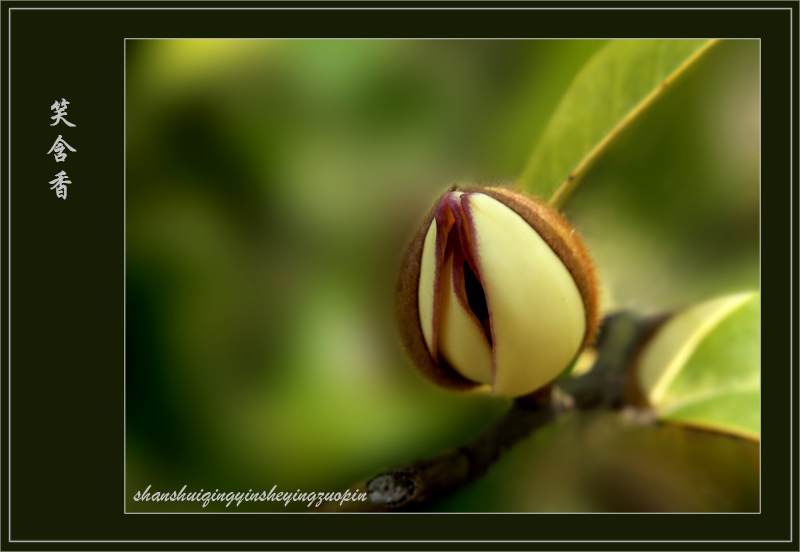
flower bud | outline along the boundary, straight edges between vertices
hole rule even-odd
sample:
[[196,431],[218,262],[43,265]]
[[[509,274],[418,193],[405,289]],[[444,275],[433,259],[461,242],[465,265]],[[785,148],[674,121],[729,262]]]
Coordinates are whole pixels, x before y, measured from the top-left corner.
[[433,383],[453,389],[467,389],[483,384],[491,385],[494,394],[511,397],[526,395],[553,381],[592,339],[598,324],[597,285],[594,269],[583,244],[573,228],[553,209],[530,197],[506,189],[474,187],[459,191],[454,189],[444,194],[430,213],[407,250],[398,283],[397,310],[402,340],[413,361]]

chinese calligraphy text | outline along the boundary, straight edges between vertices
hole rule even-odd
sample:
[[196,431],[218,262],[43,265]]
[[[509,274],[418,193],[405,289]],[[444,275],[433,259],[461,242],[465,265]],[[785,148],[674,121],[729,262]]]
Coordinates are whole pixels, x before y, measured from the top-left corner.
[[67,195],[67,189],[66,184],[71,184],[71,182],[68,178],[67,173],[63,170],[56,174],[56,178],[48,183],[53,184],[50,189],[55,189],[57,197],[64,199],[66,199]]
[[[67,107],[70,103],[63,97],[60,103],[57,99],[49,108],[56,113],[50,118],[55,121],[49,126],[56,126],[59,122],[63,122],[68,128],[77,126],[66,119],[67,113]],[[54,154],[55,162],[64,162],[67,157],[66,149],[73,153],[77,151],[72,147],[63,139],[62,135],[59,135],[48,152],[48,154]],[[67,184],[72,184],[64,170],[56,174],[56,178],[50,181],[51,186],[50,190],[56,190],[56,197],[66,200],[67,196]]]
[[48,152],[47,154],[54,153],[55,161],[60,163],[66,159],[67,155],[63,150],[67,149],[72,152],[75,152],[76,150],[72,148],[69,144],[65,142],[60,134],[57,139],[53,145]]
[[76,125],[66,120],[66,106],[70,103],[65,99],[63,97],[59,106],[59,103],[57,99],[50,108],[53,111],[55,111],[55,115],[50,118],[56,121],[49,126],[54,126],[61,122],[65,124],[70,127],[75,127]]

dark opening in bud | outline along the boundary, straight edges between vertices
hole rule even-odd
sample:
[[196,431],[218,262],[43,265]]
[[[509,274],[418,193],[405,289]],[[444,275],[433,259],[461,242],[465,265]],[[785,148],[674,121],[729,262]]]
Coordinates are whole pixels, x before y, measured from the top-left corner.
[[465,289],[469,306],[482,326],[490,345],[492,342],[491,330],[489,323],[489,311],[484,290],[479,280],[466,261],[463,264]]

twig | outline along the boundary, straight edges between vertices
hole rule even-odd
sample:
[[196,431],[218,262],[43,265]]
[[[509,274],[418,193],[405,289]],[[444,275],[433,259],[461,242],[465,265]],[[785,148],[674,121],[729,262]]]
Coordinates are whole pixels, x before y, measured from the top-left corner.
[[413,510],[423,503],[482,475],[517,442],[571,409],[585,410],[597,408],[617,409],[629,404],[625,392],[628,369],[642,341],[663,321],[665,317],[643,318],[628,312],[620,312],[606,318],[603,322],[597,344],[598,356],[592,370],[582,376],[562,381],[516,400],[506,414],[489,430],[464,446],[380,474],[352,488],[367,489],[369,499],[364,502],[345,502],[343,506],[322,507],[319,511],[364,511],[371,512]]

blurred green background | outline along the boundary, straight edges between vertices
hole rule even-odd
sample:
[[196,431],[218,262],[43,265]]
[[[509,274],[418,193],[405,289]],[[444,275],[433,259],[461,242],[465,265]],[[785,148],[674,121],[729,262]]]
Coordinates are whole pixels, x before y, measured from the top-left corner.
[[[435,389],[409,365],[396,338],[393,316],[395,278],[402,250],[436,197],[455,182],[510,182],[518,176],[573,77],[606,41],[128,40],[126,64],[126,299],[127,303],[126,472],[128,511],[225,511],[224,505],[134,502],[137,490],[186,491],[340,490],[392,466],[459,445],[489,427],[509,405],[507,400],[480,393],[460,394]],[[570,198],[564,211],[585,237],[598,264],[608,308],[631,308],[648,313],[673,310],[716,295],[759,288],[759,42],[725,41],[710,50],[614,141]],[[573,415],[531,438],[481,480],[432,506],[441,511],[694,511],[758,510],[758,443],[673,427],[631,427],[618,417]],[[304,511],[305,506],[257,502],[226,511]]]

